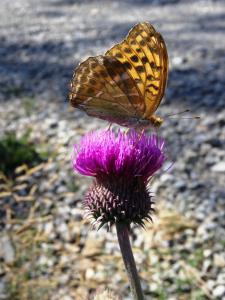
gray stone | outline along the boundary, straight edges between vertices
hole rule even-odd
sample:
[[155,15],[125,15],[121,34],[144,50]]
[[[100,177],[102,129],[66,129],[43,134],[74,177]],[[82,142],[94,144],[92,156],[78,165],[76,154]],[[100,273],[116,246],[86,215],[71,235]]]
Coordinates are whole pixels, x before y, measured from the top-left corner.
[[0,299],[6,299],[6,293],[5,295],[6,289],[6,287],[5,282],[1,281],[0,282]]
[[225,285],[225,271],[224,269],[222,274],[222,272],[218,274],[217,281],[218,284],[221,285]]
[[73,220],[77,221],[81,221],[83,219],[84,211],[85,210],[77,208],[73,208],[69,210],[71,211],[70,212],[72,216]]
[[5,236],[0,237],[0,257],[2,257],[6,263],[10,264],[14,262],[15,258],[15,251],[13,246],[11,242],[9,237],[7,235],[3,235]]
[[64,222],[60,222],[59,226],[58,224],[56,231],[57,229],[57,233],[59,233],[61,238],[65,241],[70,241],[71,239],[71,235],[68,227],[66,223]]

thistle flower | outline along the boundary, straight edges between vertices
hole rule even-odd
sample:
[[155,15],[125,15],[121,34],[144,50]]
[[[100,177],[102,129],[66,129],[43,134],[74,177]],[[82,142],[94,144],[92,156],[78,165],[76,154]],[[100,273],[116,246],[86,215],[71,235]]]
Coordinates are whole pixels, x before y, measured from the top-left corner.
[[84,175],[95,177],[94,183],[89,190],[84,200],[84,206],[88,215],[92,217],[94,223],[99,225],[99,228],[105,224],[112,225],[121,221],[129,226],[132,222],[143,226],[145,220],[151,219],[152,205],[153,204],[152,197],[148,187],[149,180],[161,167],[165,161],[164,146],[164,141],[155,135],[148,135],[143,132],[138,134],[135,130],[130,130],[127,134],[119,130],[117,134],[110,130],[103,130],[89,133],[81,139],[80,146],[74,145],[74,154],[72,160],[74,170]]

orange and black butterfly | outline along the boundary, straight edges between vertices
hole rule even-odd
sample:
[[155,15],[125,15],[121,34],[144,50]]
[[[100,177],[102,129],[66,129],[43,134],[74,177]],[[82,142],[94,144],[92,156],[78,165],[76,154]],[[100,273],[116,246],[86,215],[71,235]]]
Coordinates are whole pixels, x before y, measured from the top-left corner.
[[123,41],[110,49],[103,55],[89,58],[85,61],[81,63],[75,71],[71,82],[70,99],[71,105],[85,111],[88,115],[96,117],[128,127],[144,127],[149,125],[160,126],[163,121],[160,117],[155,116],[154,114],[161,101],[164,94],[167,80],[168,70],[168,58],[166,46],[162,37],[154,28],[151,24],[144,22],[134,26]]

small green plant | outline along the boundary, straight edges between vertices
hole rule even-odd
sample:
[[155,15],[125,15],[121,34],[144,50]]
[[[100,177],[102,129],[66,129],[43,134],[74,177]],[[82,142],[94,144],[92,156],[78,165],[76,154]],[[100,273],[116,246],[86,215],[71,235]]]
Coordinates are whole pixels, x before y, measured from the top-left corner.
[[13,176],[13,171],[14,173],[15,168],[23,164],[28,164],[26,165],[32,166],[36,165],[43,160],[42,156],[36,151],[34,144],[30,143],[28,139],[29,133],[26,134],[20,138],[16,137],[15,133],[7,133],[0,141],[0,171],[1,171],[8,176]]
[[199,268],[202,264],[204,259],[203,253],[203,249],[201,248],[197,249],[196,249],[188,259],[189,260],[187,260],[190,265],[195,268]]

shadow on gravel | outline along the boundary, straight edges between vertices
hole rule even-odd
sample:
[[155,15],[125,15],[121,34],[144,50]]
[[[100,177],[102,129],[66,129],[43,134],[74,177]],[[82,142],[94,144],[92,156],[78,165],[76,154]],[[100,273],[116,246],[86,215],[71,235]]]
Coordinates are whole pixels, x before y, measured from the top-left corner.
[[1,98],[9,99],[16,96],[22,96],[26,97],[33,96],[37,97],[44,92],[53,91],[57,91],[62,94],[65,94],[65,90],[68,79],[72,73],[72,67],[65,62],[65,57],[71,53],[64,45],[63,43],[54,44],[50,42],[35,45],[18,43],[9,43],[6,41],[1,41],[0,60],[0,75],[2,79],[0,83],[0,92]]
[[[1,40],[0,57],[0,75],[2,79],[0,83],[0,99],[7,100],[16,96],[40,98],[44,94],[49,94],[48,98],[62,101],[67,99],[69,85],[75,65],[80,61],[74,59],[74,54],[78,57],[86,55],[85,54],[89,48],[94,54],[97,46],[98,50],[100,45],[110,47],[115,41],[118,42],[125,36],[134,23],[121,23],[119,24],[109,24],[108,28],[98,28],[97,37],[90,38],[84,35],[89,29],[82,33],[83,37],[75,37],[69,44],[63,41],[59,42],[54,42],[46,41],[42,43],[33,44],[25,43],[11,43],[7,40]],[[225,70],[220,62],[218,58],[225,57],[225,50],[219,49],[214,51],[215,63],[213,58],[200,66],[190,67],[187,63],[178,68],[174,68],[170,70],[166,101],[165,105],[174,105],[183,103],[184,107],[190,107],[194,110],[202,109],[211,110],[218,110],[224,107],[225,99],[224,91],[225,81]],[[211,29],[217,31],[220,29],[216,24],[217,16],[214,23],[211,19],[213,25],[208,27],[206,20],[198,20],[206,26],[203,31]],[[181,41],[174,41],[174,37],[171,36],[169,44],[183,42]],[[181,36],[187,33],[179,33]],[[204,62],[204,56],[200,59]],[[188,40],[189,46],[192,41]],[[217,17],[222,18],[223,14]],[[86,49],[83,54],[82,49]],[[224,28],[221,24],[220,28]]]
[[185,4],[186,0],[125,0],[124,2],[135,5],[152,5],[150,6],[155,5],[164,5],[177,4],[183,2],[184,2]]
[[200,25],[202,31],[205,32],[212,32],[210,33],[219,32],[223,32],[224,34],[225,28],[225,21],[224,23],[225,17],[225,13],[220,13],[222,14],[210,15],[209,15],[198,18],[198,22]]
[[[155,5],[175,4],[182,2],[184,2],[187,0],[124,0],[123,2],[130,4],[137,5],[150,5],[148,4]],[[52,3],[55,6],[60,5],[64,6],[65,5],[72,5],[76,3],[77,4],[90,4],[90,2],[95,3],[97,3],[101,2],[105,4],[114,2],[117,3],[120,1],[116,0],[75,0],[53,0]]]
[[189,108],[193,111],[203,111],[201,110],[218,111],[224,108],[225,98],[224,90],[225,82],[225,74],[221,75],[222,74],[216,72],[217,69],[220,70],[220,66],[215,64],[210,66],[212,69],[210,72],[209,66],[201,69],[187,68],[182,70],[174,68],[169,74],[169,79],[167,91],[166,104],[170,104],[176,106],[182,104],[184,107]]

